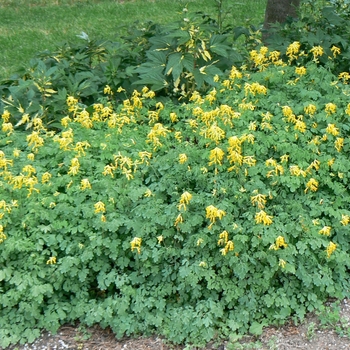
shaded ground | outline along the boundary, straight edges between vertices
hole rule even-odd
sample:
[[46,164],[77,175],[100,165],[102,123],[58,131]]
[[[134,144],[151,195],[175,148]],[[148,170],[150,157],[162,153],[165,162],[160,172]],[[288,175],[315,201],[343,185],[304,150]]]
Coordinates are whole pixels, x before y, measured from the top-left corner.
[[[195,350],[225,350],[245,349],[268,350],[296,350],[300,349],[309,350],[335,350],[350,349],[350,300],[343,300],[338,309],[329,308],[322,314],[316,317],[315,315],[309,315],[303,324],[296,326],[291,323],[279,328],[271,327],[265,329],[261,337],[258,338],[248,337],[235,342],[231,340],[223,343],[213,343],[209,344],[204,348]],[[184,346],[175,346],[170,344],[159,337],[116,340],[113,334],[110,330],[103,330],[98,327],[86,328],[70,326],[67,325],[60,328],[59,332],[55,335],[45,332],[42,335],[38,340],[31,344],[13,346],[6,349],[7,350],[113,350],[194,350]]]

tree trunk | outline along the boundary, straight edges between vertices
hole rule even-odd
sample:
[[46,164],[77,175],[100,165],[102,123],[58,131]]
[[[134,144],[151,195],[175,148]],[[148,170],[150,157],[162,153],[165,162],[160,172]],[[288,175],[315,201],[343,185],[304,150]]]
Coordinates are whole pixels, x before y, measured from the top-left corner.
[[263,37],[264,42],[268,35],[268,31],[271,24],[277,23],[282,23],[286,21],[288,17],[292,17],[297,18],[297,11],[300,4],[300,0],[268,0],[266,8],[265,15]]

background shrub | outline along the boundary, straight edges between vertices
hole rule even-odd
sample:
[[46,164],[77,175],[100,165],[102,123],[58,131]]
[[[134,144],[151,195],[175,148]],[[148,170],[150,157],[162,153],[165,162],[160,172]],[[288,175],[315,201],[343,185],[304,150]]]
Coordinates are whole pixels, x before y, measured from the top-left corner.
[[[336,74],[349,70],[349,59],[350,55],[349,46],[349,27],[345,24],[349,21],[350,12],[349,3],[346,1],[333,0],[327,2],[327,6],[320,6],[317,2],[309,1],[304,1],[301,6],[299,19],[291,21],[282,25],[275,25],[271,35],[267,41],[267,43],[271,50],[275,49],[284,52],[290,43],[296,41],[300,43],[302,50],[308,51],[315,46],[321,46],[325,54],[319,58],[321,64],[325,65]],[[339,55],[334,55],[332,48],[334,45],[339,48]]]

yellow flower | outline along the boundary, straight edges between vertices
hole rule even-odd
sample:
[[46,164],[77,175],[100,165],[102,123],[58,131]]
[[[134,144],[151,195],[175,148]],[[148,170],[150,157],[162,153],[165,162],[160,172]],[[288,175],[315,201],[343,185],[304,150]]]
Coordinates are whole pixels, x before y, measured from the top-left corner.
[[310,191],[315,192],[318,190],[318,185],[319,185],[318,181],[313,178],[312,178],[307,182],[306,187],[305,191],[304,189],[305,194],[308,190],[312,190]]
[[3,233],[4,229],[3,225],[0,225],[0,244],[4,242],[5,239],[6,241],[7,237],[4,233],[4,231]]
[[286,55],[290,58],[296,58],[295,55],[298,54],[300,47],[300,43],[296,41],[294,42],[288,46],[286,53]]
[[310,115],[314,115],[317,109],[315,105],[311,104],[307,105],[309,106],[304,107],[304,111],[305,113]]
[[220,164],[221,166],[224,155],[224,150],[223,152],[220,148],[216,147],[216,148],[210,151],[209,157],[210,163],[209,161],[209,166],[215,164]]
[[144,197],[149,197],[153,196],[153,194],[151,190],[149,189],[147,189],[144,194]]
[[170,118],[171,122],[176,123],[174,122],[178,121],[178,118],[176,113],[172,112],[171,114],[170,112]]
[[206,128],[201,131],[200,134],[201,135],[214,141],[217,143],[224,138],[225,138],[225,131],[218,126],[216,122],[215,122],[208,128]]
[[70,107],[76,105],[78,102],[78,100],[72,96],[68,96],[66,100],[67,105]]
[[342,150],[344,143],[344,138],[337,138],[335,142],[334,142],[336,150],[339,152]]
[[196,245],[199,246],[205,241],[201,238],[200,237],[197,241]]
[[337,57],[335,56],[341,53],[341,52],[340,48],[337,47],[333,45],[331,48],[331,52],[332,51],[334,57]]
[[314,56],[314,60],[318,60],[317,59],[318,56],[322,56],[324,53],[324,51],[322,47],[320,46],[314,46],[310,51],[313,55]]
[[203,261],[202,260],[199,264],[200,267],[207,267],[207,263]]
[[341,72],[338,76],[338,78],[344,80],[342,81],[347,82],[350,78],[350,76],[349,72]]
[[2,115],[3,122],[5,123],[9,122],[11,116],[9,112],[6,110],[5,109]]
[[232,66],[229,77],[232,81],[233,80],[237,78],[240,79],[243,77],[242,73],[234,66]]
[[50,181],[48,180],[50,180],[52,176],[49,172],[45,172],[42,176],[41,182],[44,184],[45,183]]
[[266,195],[258,194],[256,195],[251,197],[251,202],[253,206],[257,205],[259,209],[263,209],[265,207],[266,201]]
[[152,155],[152,153],[146,151],[142,151],[138,153],[138,154],[142,161],[141,160],[142,165],[144,163],[146,163],[146,165],[149,165],[149,161],[147,160],[151,159]]
[[46,262],[46,264],[50,265],[55,264],[56,264],[56,257],[50,257]]
[[70,117],[68,116],[67,116],[61,119],[61,125],[66,128],[67,128],[70,122],[72,121]]
[[164,237],[161,235],[157,237],[158,243],[159,244],[164,241]]
[[222,255],[226,256],[229,251],[233,251],[234,249],[234,243],[231,241],[227,241],[227,242],[224,248],[220,250],[222,254]]
[[264,86],[256,82],[255,82],[251,84],[247,83],[245,83],[244,90],[245,90],[245,94],[247,95],[250,93],[254,96],[257,94],[261,94],[266,95],[267,93],[267,88]]
[[301,76],[306,74],[306,68],[302,66],[300,67],[296,67],[295,69],[295,73]]
[[184,154],[179,154],[179,163],[182,164],[186,163],[188,159],[187,155],[183,153]]
[[187,191],[183,193],[180,198],[180,204],[178,206],[178,210],[184,209],[186,212],[186,204],[187,206],[192,198],[192,195],[188,192]]
[[244,157],[243,158],[243,164],[247,164],[249,166],[255,166],[256,162],[256,159],[252,156],[246,156]]
[[218,245],[225,245],[228,241],[228,233],[225,229],[224,231],[220,233],[218,243]]
[[291,107],[287,106],[283,106],[282,109],[282,114],[287,117],[295,116],[294,115],[293,110],[292,111]]
[[350,216],[348,215],[346,215],[342,214],[342,220],[340,221],[343,226],[345,226],[349,224],[350,222]]
[[287,245],[284,240],[284,237],[280,236],[279,235],[276,239],[276,243],[275,244],[277,248],[278,249],[282,247],[285,248],[287,247]]
[[299,168],[300,167],[296,165],[292,165],[292,167],[291,165],[289,169],[291,174],[291,175],[296,176],[298,176],[303,175],[301,176],[306,177],[306,172]]
[[279,265],[280,267],[285,268],[286,262],[285,260],[281,259],[279,259]]
[[258,224],[263,223],[265,225],[271,225],[272,223],[272,216],[267,215],[267,213],[265,211],[261,210],[260,212],[256,213],[255,218],[256,223]]
[[2,126],[2,130],[3,132],[7,132],[9,136],[13,131],[13,127],[12,123],[8,122],[9,123],[3,123]]
[[35,157],[36,156],[32,153],[30,153],[27,155],[27,159],[33,161],[34,161]]
[[108,85],[107,84],[104,88],[103,94],[104,92],[104,94],[113,95],[113,92],[110,86]]
[[269,53],[269,57],[270,61],[275,62],[277,62],[280,58],[281,53],[278,51],[273,51]]
[[69,175],[77,175],[78,171],[79,171],[80,165],[78,158],[73,158],[71,161],[71,165],[68,172]]
[[332,242],[330,242],[329,245],[328,245],[326,250],[327,254],[327,258],[330,258],[331,254],[336,250],[337,246],[337,244],[335,244]]
[[125,168],[127,167],[122,167],[122,174],[126,176],[127,180],[133,179],[135,177],[132,174],[132,170],[130,169]]
[[80,185],[81,190],[91,189],[91,185],[88,179],[86,178],[84,179],[82,179],[81,182],[81,187]]
[[299,131],[303,133],[305,133],[306,129],[306,125],[305,122],[301,121],[302,120],[297,120],[295,123],[294,129]]
[[134,238],[130,243],[131,247],[131,251],[134,251],[136,249],[139,255],[141,253],[141,249],[142,239],[143,238],[135,237]]
[[328,236],[330,235],[331,227],[329,226],[324,226],[320,231],[319,229],[319,234],[326,235],[324,236]]
[[95,211],[93,212],[98,213],[105,213],[106,211],[105,204],[101,201],[100,201],[94,204]]
[[226,212],[213,206],[214,205],[209,205],[211,206],[206,207],[206,218],[208,218],[209,219],[211,223],[209,227],[209,230],[215,222],[216,220],[216,218],[222,219],[222,217],[226,215]]
[[280,159],[282,163],[285,162],[287,163],[289,159],[289,155],[285,154],[281,156]]
[[325,110],[327,114],[334,114],[336,112],[337,106],[333,103],[327,103],[325,106]]
[[326,131],[327,133],[332,135],[335,136],[339,134],[339,132],[338,128],[336,128],[335,124],[328,124],[327,129],[326,127]]
[[115,167],[111,165],[107,165],[104,167],[104,171],[101,173],[105,176],[110,175],[112,177],[114,177],[114,173],[113,172],[115,169]]
[[180,223],[184,222],[183,221],[183,218],[181,214],[181,212],[177,217],[175,221],[174,225],[176,228],[179,224]]

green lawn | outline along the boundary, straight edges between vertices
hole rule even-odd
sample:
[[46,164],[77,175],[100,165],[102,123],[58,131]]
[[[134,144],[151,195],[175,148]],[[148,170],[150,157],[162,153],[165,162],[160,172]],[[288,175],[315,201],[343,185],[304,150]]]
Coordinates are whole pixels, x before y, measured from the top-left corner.
[[[178,19],[183,9],[187,4],[188,9],[195,11],[199,10],[217,16],[217,0],[176,0],[159,0],[155,1],[143,0],[128,1],[102,0],[1,0],[0,9],[0,78],[7,77],[29,61],[35,54],[46,49],[51,50],[64,41],[74,41],[81,40],[77,37],[83,30],[92,38],[117,40],[123,31],[122,27],[130,25],[137,21],[143,22],[149,20],[160,23],[166,23]],[[262,23],[266,4],[266,0],[242,0],[238,1],[223,1],[225,23],[229,23],[235,26],[251,23],[256,24]]]

